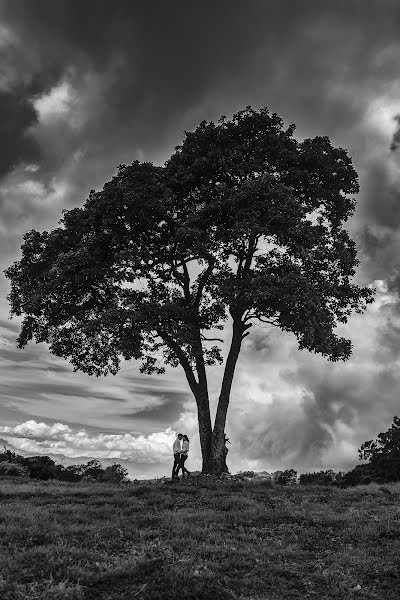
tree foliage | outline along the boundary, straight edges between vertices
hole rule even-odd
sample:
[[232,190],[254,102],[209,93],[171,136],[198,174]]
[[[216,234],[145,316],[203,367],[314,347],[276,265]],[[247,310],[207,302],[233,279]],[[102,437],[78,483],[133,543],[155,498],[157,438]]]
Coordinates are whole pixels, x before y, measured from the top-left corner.
[[276,479],[276,483],[280,485],[293,485],[297,483],[297,471],[293,469],[287,469],[279,474]]
[[121,483],[127,480],[128,476],[128,472],[126,468],[123,467],[119,464],[114,463],[114,464],[107,466],[102,474],[101,479],[102,482],[115,483]]
[[[29,231],[24,237],[21,259],[5,271],[11,282],[10,301],[12,314],[24,316],[18,343],[22,348],[31,340],[48,343],[51,352],[69,360],[75,368],[95,376],[118,372],[121,360],[138,359],[143,373],[163,373],[165,365],[182,366],[198,406],[203,462],[212,454],[221,466],[224,459],[224,430],[233,376],[243,339],[254,324],[261,322],[295,334],[300,348],[321,354],[332,361],[348,359],[352,342],[335,334],[335,326],[346,321],[352,311],[362,312],[372,299],[372,291],[351,283],[357,265],[356,246],[342,225],[353,214],[358,186],[357,175],[344,148],[334,148],[326,136],[298,141],[293,137],[294,124],[285,129],[281,118],[265,109],[255,111],[249,107],[228,120],[223,116],[217,123],[202,121],[195,131],[189,132],[163,167],[137,161],[119,167],[117,175],[98,192],[92,191],[84,205],[65,212],[57,228],[49,232]],[[226,360],[215,425],[211,428],[206,367],[223,362],[219,332],[230,318],[233,336]]]
[[343,476],[342,472],[335,473],[333,470],[322,471],[309,473],[304,473],[300,475],[299,480],[300,485],[321,485],[325,486],[336,485],[340,484]]
[[44,455],[39,455],[41,456],[25,457],[23,460],[23,464],[28,468],[29,474],[30,478],[45,480],[56,478],[56,462],[49,457]]
[[391,427],[385,432],[379,433],[376,439],[364,442],[358,452],[360,460],[368,461],[366,468],[374,480],[383,481],[400,481],[400,418],[395,414]]
[[28,468],[18,463],[4,460],[0,460],[0,475],[18,477],[28,477],[29,473]]

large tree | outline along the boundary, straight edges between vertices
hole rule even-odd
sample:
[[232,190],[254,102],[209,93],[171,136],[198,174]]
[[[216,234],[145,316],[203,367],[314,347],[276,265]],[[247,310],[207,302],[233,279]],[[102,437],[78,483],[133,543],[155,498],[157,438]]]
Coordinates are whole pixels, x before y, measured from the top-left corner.
[[[29,231],[24,237],[21,259],[5,271],[11,282],[11,314],[24,316],[18,343],[22,348],[31,340],[48,343],[51,353],[69,359],[75,368],[94,375],[116,374],[122,358],[140,360],[142,373],[164,373],[164,365],[182,366],[197,405],[203,472],[225,471],[224,430],[235,369],[243,341],[258,321],[294,334],[301,349],[317,352],[333,361],[349,359],[352,342],[334,334],[337,323],[345,323],[352,310],[362,312],[372,299],[372,291],[351,283],[357,264],[356,249],[343,224],[354,211],[358,179],[346,150],[333,147],[327,137],[317,137],[300,142],[293,138],[294,125],[285,129],[281,118],[265,109],[257,111],[249,107],[227,120],[224,116],[216,123],[203,121],[193,132],[188,133],[163,167],[137,162],[120,166],[117,175],[98,192],[92,191],[83,206],[65,212],[59,227],[50,232]],[[230,335],[214,426],[211,422],[206,367],[223,362],[219,332],[228,322]]]

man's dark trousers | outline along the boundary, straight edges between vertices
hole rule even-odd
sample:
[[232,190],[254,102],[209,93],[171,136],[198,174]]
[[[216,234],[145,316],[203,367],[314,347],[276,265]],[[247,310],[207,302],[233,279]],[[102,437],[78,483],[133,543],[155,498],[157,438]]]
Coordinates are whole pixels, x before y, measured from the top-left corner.
[[180,465],[180,453],[175,453],[174,456],[174,462],[172,472],[172,478],[178,477],[178,472]]

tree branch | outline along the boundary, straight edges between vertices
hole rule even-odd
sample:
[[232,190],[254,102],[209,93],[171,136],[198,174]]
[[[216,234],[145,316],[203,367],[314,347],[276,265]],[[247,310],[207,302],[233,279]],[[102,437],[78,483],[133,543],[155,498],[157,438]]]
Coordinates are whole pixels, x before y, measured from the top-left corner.
[[248,332],[247,330],[251,328],[253,324],[251,323],[245,323],[245,321],[243,321],[243,333],[241,337],[242,340],[250,334],[249,330]]
[[185,374],[191,390],[195,396],[198,390],[198,382],[197,382],[193,371],[191,367],[188,359],[184,352],[177,342],[166,332],[159,329],[158,328],[157,332],[163,340],[173,351],[176,355],[185,372]]
[[280,324],[275,320],[268,319],[259,314],[255,313],[250,313],[246,316],[245,321],[247,321],[250,319],[256,319],[263,323],[272,325],[276,326]]
[[208,338],[201,334],[201,340],[204,341],[217,341],[223,343],[223,339],[219,338]]
[[203,348],[202,345],[200,328],[198,328],[196,332],[196,337],[193,344],[197,373],[198,374],[199,386],[205,389],[208,389],[206,369],[205,368]]
[[195,301],[196,306],[199,306],[204,288],[212,272],[214,267],[215,261],[211,260],[213,261],[210,261],[206,269],[203,273],[199,278],[198,282],[198,286],[196,294]]
[[183,269],[183,287],[185,299],[189,302],[191,301],[190,286],[190,277],[187,266],[186,261],[182,260],[181,265]]
[[251,264],[254,254],[256,250],[259,237],[255,234],[251,234],[249,240],[249,245],[246,257],[245,263],[242,270],[242,277],[240,278],[245,278],[248,274],[250,270]]
[[98,289],[93,285],[91,285],[90,288],[93,294],[99,303],[99,304],[103,306],[106,304],[106,300],[101,296],[99,289]]

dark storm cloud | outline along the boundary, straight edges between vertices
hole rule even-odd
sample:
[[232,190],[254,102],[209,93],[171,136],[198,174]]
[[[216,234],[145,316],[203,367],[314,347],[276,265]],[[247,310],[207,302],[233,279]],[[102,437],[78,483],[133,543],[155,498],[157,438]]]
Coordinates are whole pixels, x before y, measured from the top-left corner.
[[[88,154],[94,152],[100,160],[111,153],[114,159],[114,170],[120,159],[131,160],[138,146],[145,152],[163,143],[163,138],[172,120],[202,99],[208,88],[217,84],[217,77],[226,77],[240,67],[261,42],[265,34],[264,26],[256,16],[268,16],[258,1],[246,7],[246,19],[243,19],[243,8],[237,3],[208,3],[178,2],[173,5],[163,2],[140,4],[121,1],[110,7],[109,2],[82,3],[60,0],[56,2],[3,2],[3,17],[24,41],[28,53],[36,53],[36,68],[40,74],[41,91],[47,91],[64,76],[68,76],[78,91],[87,73],[94,73],[108,81],[100,91],[99,102],[94,101],[90,118],[80,135],[70,140],[70,152],[84,140],[88,145]],[[44,168],[58,168],[57,160],[63,159],[48,151]],[[41,93],[37,86],[36,95]]]
[[[84,75],[91,71],[108,80],[99,92],[98,102],[93,101],[92,114],[80,133],[69,140],[71,152],[85,141],[88,161],[98,159],[108,174],[122,160],[128,161],[134,158],[138,148],[153,159],[159,159],[180,140],[185,126],[192,127],[203,117],[218,118],[218,109],[207,107],[207,99],[214,94],[223,99],[227,111],[235,110],[249,103],[268,105],[290,119],[298,119],[302,129],[323,129],[334,134],[354,122],[358,104],[334,90],[344,83],[375,85],[387,80],[398,66],[391,63],[373,64],[378,52],[397,40],[397,24],[390,11],[384,11],[379,3],[351,2],[289,1],[277,2],[257,0],[246,2],[221,0],[217,3],[188,1],[135,3],[122,0],[112,6],[105,0],[83,3],[74,0],[10,1],[2,2],[3,19],[22,39],[28,53],[35,55],[31,74],[36,83],[36,95],[49,89],[67,75],[79,91]],[[45,168],[55,169],[66,155],[55,156],[50,151],[45,154]],[[395,2],[385,2],[386,7],[395,10]],[[204,109],[196,113],[196,108],[204,104]]]
[[4,91],[0,90],[0,178],[10,171],[17,165],[25,162],[29,163],[38,161],[40,156],[40,152],[38,144],[31,138],[27,129],[37,122],[37,115],[34,108],[25,95],[25,90],[21,90]]
[[400,290],[397,285],[400,262],[400,173],[398,165],[378,155],[373,165],[372,162],[362,182],[362,203],[359,210],[356,238],[365,280],[369,281],[377,279],[386,280],[391,291]]
[[371,165],[368,173],[367,190],[363,204],[363,209],[372,223],[394,230],[398,230],[400,223],[400,189],[398,186],[398,181],[391,181],[388,166],[384,161]]
[[[285,0],[279,3],[259,0],[247,2],[221,0],[217,3],[188,1],[136,3],[122,0],[112,6],[105,0],[83,3],[74,0],[2,1],[0,5],[3,20],[19,40],[18,66],[33,101],[66,80],[76,96],[69,119],[78,117],[79,125],[71,127],[68,120],[59,119],[36,130],[35,138],[42,148],[41,171],[34,176],[47,185],[76,154],[81,153],[68,177],[69,192],[65,197],[65,204],[82,204],[90,187],[100,187],[115,171],[117,164],[139,158],[162,161],[183,136],[183,130],[193,128],[203,117],[215,119],[223,112],[228,114],[246,105],[267,106],[283,114],[287,121],[298,123],[300,135],[328,134],[338,143],[349,145],[351,152],[360,158],[364,149],[356,134],[363,108],[371,95],[397,76],[398,55],[388,52],[398,41],[398,9],[395,1],[382,3],[301,1]],[[394,211],[396,224],[398,217],[395,190],[387,190],[384,167],[365,184],[365,191],[371,188],[365,218],[374,219],[377,212],[390,222]],[[27,209],[31,215],[40,210],[28,203]],[[387,212],[382,207],[382,193],[386,197]],[[9,54],[15,58],[15,42]],[[19,129],[25,131],[22,116]],[[375,194],[379,181],[383,187]],[[4,216],[5,220],[18,217]]]

